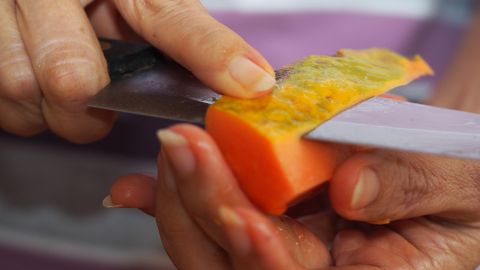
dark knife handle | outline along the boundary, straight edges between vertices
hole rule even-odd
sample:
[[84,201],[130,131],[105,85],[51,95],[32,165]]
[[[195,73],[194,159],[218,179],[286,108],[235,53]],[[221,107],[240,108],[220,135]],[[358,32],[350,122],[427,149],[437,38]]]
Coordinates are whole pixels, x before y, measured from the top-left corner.
[[111,83],[90,100],[89,106],[97,108],[138,114],[197,123],[202,123],[206,110],[219,96],[202,83],[189,71],[150,45],[142,43],[132,43],[118,40],[100,39],[101,44],[107,61]]
[[101,45],[103,51],[108,64],[109,75],[113,79],[119,79],[124,76],[128,76],[136,71],[146,69],[157,64],[176,64],[169,58],[164,55],[155,48],[145,43],[133,43],[124,41],[101,38],[99,38]]

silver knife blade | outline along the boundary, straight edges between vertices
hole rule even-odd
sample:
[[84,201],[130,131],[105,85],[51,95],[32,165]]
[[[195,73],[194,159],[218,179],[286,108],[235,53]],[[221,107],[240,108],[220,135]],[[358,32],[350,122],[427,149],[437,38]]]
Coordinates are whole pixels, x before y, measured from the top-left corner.
[[344,111],[305,135],[305,138],[311,139],[350,144],[370,146],[398,150],[416,152],[471,159],[480,159],[480,115],[476,114],[400,101],[385,98],[375,97]]
[[[304,136],[307,139],[368,146],[389,149],[424,153],[471,159],[480,159],[480,115],[384,98],[375,97],[346,110],[324,123]],[[219,95],[199,84],[196,79],[177,81],[170,76],[153,68],[144,71],[140,74],[114,82],[93,99],[89,106],[124,112],[197,123],[203,123],[203,117],[208,107]]]
[[[363,102],[337,115],[304,136],[309,139],[368,146],[473,159],[480,159],[480,115],[376,97]],[[207,109],[219,96],[199,82],[190,72],[172,61],[158,55],[153,55],[143,46],[135,46],[127,43],[107,40],[113,48],[106,51],[107,60],[110,59],[109,68],[114,67],[110,72],[113,78],[112,83],[91,100],[89,106],[99,108],[176,120],[198,123],[203,123],[203,118]],[[151,59],[155,60],[152,64]]]
[[146,69],[140,70],[132,74],[113,81],[89,102],[90,107],[105,109],[116,111],[143,115],[190,122],[195,123],[203,123],[203,118],[207,109],[209,104],[213,103],[219,96],[199,82],[194,76],[187,72],[181,67],[177,65],[170,65],[166,68],[160,65],[155,65]]

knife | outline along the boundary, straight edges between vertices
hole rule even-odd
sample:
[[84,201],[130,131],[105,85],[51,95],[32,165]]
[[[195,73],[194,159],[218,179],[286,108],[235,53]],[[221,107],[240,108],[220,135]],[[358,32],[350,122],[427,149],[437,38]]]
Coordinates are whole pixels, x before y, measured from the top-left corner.
[[[358,145],[470,159],[480,159],[480,115],[476,114],[377,97],[374,97],[348,109],[330,119],[305,135],[306,139]],[[109,66],[109,73],[113,81],[89,102],[89,106],[97,108],[202,124],[208,106],[220,97],[201,83],[188,71],[149,45],[101,39],[102,46]]]

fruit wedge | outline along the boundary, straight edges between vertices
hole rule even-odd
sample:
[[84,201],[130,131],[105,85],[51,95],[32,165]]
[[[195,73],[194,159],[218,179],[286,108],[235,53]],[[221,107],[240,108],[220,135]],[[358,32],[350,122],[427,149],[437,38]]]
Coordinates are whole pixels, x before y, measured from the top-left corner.
[[420,76],[434,73],[419,55],[409,59],[386,49],[373,48],[364,50],[341,50],[334,56],[311,56],[280,70],[277,75],[277,84],[272,93],[257,99],[238,99],[225,96],[209,107],[206,118],[206,128],[218,145],[243,190],[252,202],[265,211],[272,214],[282,214],[290,204],[309,191],[330,179],[336,167],[347,155],[346,147],[340,147],[327,143],[315,142],[302,139],[302,135],[316,127],[336,114],[366,99],[383,93],[395,87],[403,85]]

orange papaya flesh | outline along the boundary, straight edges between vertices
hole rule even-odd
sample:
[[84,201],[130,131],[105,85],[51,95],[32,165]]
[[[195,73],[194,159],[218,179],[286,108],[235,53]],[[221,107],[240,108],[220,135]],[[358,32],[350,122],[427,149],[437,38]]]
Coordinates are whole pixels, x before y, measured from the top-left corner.
[[341,50],[334,56],[311,56],[280,70],[277,84],[271,94],[255,99],[240,99],[224,96],[209,107],[206,117],[206,129],[216,142],[238,181],[241,188],[253,203],[266,212],[273,214],[281,214],[286,210],[289,204],[310,190],[330,179],[336,167],[344,158],[347,153],[346,147],[338,147],[328,143],[308,141],[301,138],[303,134],[314,128],[338,113],[366,99],[383,93],[395,87],[403,85],[420,76],[434,73],[427,64],[419,55],[409,59],[386,49],[373,48],[364,50]]

